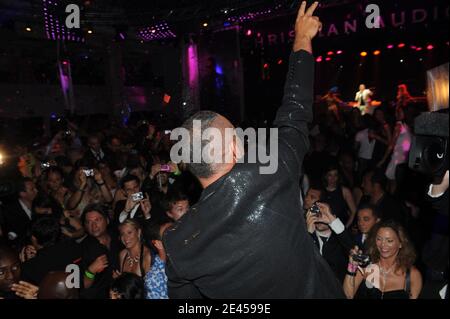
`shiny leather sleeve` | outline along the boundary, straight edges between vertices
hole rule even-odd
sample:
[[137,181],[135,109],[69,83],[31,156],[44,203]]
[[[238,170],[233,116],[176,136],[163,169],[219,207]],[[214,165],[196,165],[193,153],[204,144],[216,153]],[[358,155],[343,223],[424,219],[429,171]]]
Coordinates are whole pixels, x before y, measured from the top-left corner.
[[313,99],[314,71],[314,59],[312,55],[306,51],[302,50],[296,52],[292,52],[289,61],[289,68],[284,91],[283,102],[277,113],[274,124],[278,129],[279,151],[279,161],[282,167],[287,168],[291,177],[296,178],[300,175],[300,171],[304,156],[309,149],[308,123],[312,121],[313,115],[312,109]]

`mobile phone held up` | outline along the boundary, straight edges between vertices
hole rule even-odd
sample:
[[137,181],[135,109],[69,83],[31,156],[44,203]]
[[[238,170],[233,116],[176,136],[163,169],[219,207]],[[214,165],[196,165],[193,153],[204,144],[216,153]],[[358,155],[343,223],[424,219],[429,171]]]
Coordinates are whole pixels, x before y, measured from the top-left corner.
[[171,169],[169,165],[166,164],[162,164],[160,170],[162,172],[170,172]]

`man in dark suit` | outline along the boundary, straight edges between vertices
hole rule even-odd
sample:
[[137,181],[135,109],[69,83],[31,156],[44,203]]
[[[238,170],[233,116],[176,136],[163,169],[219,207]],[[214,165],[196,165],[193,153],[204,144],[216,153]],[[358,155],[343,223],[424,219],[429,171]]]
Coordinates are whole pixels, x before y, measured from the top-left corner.
[[357,222],[359,233],[355,237],[355,243],[359,248],[364,250],[365,245],[367,241],[368,235],[373,226],[380,221],[379,214],[375,206],[368,204],[363,204],[358,207],[357,214]]
[[406,227],[408,220],[408,213],[406,207],[394,198],[386,191],[387,179],[383,171],[379,170],[373,170],[365,172],[363,178],[362,188],[366,199],[361,201],[365,204],[372,204],[380,215],[378,216],[383,220],[387,220],[392,219]]
[[[114,223],[119,224],[128,219],[134,219],[138,220],[143,227],[146,221],[153,217],[157,217],[151,215],[152,205],[146,193],[142,192],[139,177],[132,175],[128,175],[123,177],[120,184],[126,195],[127,199],[125,200],[117,201],[114,213]],[[133,199],[133,195],[141,192],[143,193],[143,198],[137,201]]]
[[21,275],[22,280],[29,282],[35,285],[39,285],[42,280],[49,271],[66,271],[66,267],[71,264],[79,264],[81,260],[81,250],[80,245],[70,239],[59,241],[61,232],[59,222],[53,218],[45,216],[38,219],[32,223],[31,230],[31,239],[32,245],[37,254],[23,263]]
[[100,162],[105,162],[112,168],[114,163],[113,156],[112,152],[108,149],[102,147],[100,137],[94,134],[88,137],[87,142],[88,149],[86,151],[84,155],[83,160],[84,165],[86,165],[90,168],[97,167]]
[[13,245],[17,245],[19,246],[24,244],[27,238],[27,234],[33,217],[32,212],[32,203],[38,192],[34,183],[31,178],[24,177],[19,180],[17,184],[17,197],[10,204],[5,206],[3,210],[4,228],[5,236],[11,241]]
[[[242,149],[238,138],[226,138],[236,130],[225,117],[210,111],[198,112],[184,123],[183,128],[171,132],[175,135],[179,133],[185,137],[178,142],[183,150],[189,150],[190,158],[184,161],[191,172],[198,178],[203,190],[200,200],[171,227],[164,232],[163,243],[168,257],[166,271],[168,279],[169,298],[331,298],[343,297],[341,285],[326,262],[319,254],[306,230],[305,221],[301,215],[299,182],[303,159],[309,147],[308,124],[312,119],[314,60],[311,41],[322,27],[319,18],[311,16],[318,5],[316,1],[307,11],[305,0],[300,8],[295,27],[296,32],[282,104],[277,113],[275,123],[279,138],[272,137],[271,145],[277,142],[278,152],[270,156],[276,166],[274,170],[271,163],[242,162]],[[212,141],[221,143],[221,147],[214,147]],[[209,138],[205,137],[208,131],[214,135]],[[260,145],[262,151],[266,154],[265,145]]]
[[309,192],[317,192],[321,190],[309,188],[305,201],[304,207],[307,213],[306,218],[307,230],[311,235],[320,253],[328,263],[338,279],[343,282],[346,272],[346,268],[348,261],[348,256],[349,252],[354,246],[354,241],[342,222],[332,214],[329,204],[319,202],[315,202],[320,209],[320,212],[317,216],[310,211],[312,204],[308,199],[312,196],[308,196]]

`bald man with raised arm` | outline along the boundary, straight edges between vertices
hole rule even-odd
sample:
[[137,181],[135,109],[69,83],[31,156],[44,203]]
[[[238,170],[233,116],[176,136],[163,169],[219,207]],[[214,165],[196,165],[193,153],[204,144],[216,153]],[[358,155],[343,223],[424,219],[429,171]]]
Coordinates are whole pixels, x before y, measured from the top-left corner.
[[[236,140],[225,140],[221,155],[231,156],[233,161],[188,163],[187,167],[199,180],[204,189],[199,201],[176,223],[163,233],[163,241],[167,255],[167,269],[169,298],[343,298],[342,288],[324,259],[319,254],[306,230],[304,217],[301,213],[299,181],[302,163],[309,146],[307,125],[312,119],[314,61],[311,42],[321,28],[321,22],[312,14],[318,5],[317,1],[307,9],[304,1],[299,10],[295,25],[296,35],[290,60],[283,101],[274,123],[278,130],[278,168],[273,174],[260,174],[261,163],[242,163],[239,159],[242,155]],[[216,128],[221,132],[234,127],[227,119],[216,113],[204,111],[196,114],[182,125],[195,137],[207,128]],[[195,127],[194,120],[201,120],[201,130]]]

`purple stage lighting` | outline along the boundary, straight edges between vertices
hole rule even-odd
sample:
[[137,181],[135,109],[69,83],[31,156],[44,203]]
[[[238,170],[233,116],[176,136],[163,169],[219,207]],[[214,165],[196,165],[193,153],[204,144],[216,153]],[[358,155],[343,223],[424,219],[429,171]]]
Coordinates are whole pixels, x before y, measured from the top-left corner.
[[176,36],[174,32],[170,29],[169,25],[165,22],[161,22],[161,23],[147,27],[142,28],[138,30],[137,34],[140,39],[144,41],[162,40],[176,38]]
[[60,8],[57,8],[61,5],[63,5],[63,1],[59,0],[42,0],[45,25],[45,32],[47,39],[53,40],[57,40],[61,39],[71,41],[80,42],[84,42],[84,38],[78,35],[78,29],[68,29],[65,25],[65,17],[59,15]]

